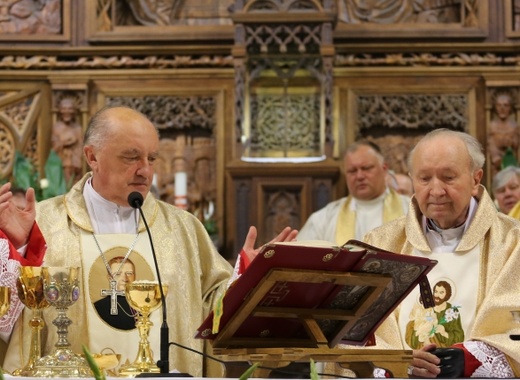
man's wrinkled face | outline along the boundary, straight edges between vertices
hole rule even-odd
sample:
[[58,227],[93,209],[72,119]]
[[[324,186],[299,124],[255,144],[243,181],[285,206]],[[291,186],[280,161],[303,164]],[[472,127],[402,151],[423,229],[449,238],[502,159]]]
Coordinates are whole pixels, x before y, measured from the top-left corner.
[[370,146],[361,145],[356,151],[347,153],[344,158],[344,172],[349,194],[358,199],[363,200],[372,200],[383,194],[386,188],[386,181],[387,169],[386,165]]
[[471,168],[471,162],[469,154],[465,145],[460,139],[450,136],[439,135],[433,138],[420,142],[411,159],[411,174],[417,202],[422,213],[428,218],[432,219],[439,228],[448,229],[461,225],[466,219],[472,197],[477,195],[479,186],[483,171],[480,169],[473,172]]
[[134,114],[127,115],[123,113],[122,115],[114,115],[110,133],[101,147],[97,149],[91,145],[84,148],[87,161],[93,172],[92,184],[95,190],[106,199],[122,206],[128,206],[128,196],[131,192],[138,191],[145,198],[152,184],[154,173],[154,165],[159,153],[159,137],[152,123],[142,116]]

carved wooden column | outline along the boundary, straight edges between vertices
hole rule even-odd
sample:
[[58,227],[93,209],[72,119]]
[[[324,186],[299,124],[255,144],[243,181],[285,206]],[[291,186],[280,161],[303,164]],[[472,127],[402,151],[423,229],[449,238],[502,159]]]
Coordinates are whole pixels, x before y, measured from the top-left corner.
[[235,232],[235,250],[239,249],[250,225],[255,225],[259,231],[258,242],[268,241],[287,225],[300,229],[312,211],[322,207],[337,196],[337,185],[340,178],[338,163],[332,159],[333,139],[332,99],[333,91],[333,62],[334,52],[332,33],[335,14],[335,2],[331,0],[318,2],[298,1],[271,1],[268,8],[262,0],[244,1],[235,1],[231,16],[235,26],[235,43],[232,51],[235,69],[235,149],[233,158],[225,167],[231,176],[230,187],[234,194],[233,204],[235,218],[230,218],[228,229]]

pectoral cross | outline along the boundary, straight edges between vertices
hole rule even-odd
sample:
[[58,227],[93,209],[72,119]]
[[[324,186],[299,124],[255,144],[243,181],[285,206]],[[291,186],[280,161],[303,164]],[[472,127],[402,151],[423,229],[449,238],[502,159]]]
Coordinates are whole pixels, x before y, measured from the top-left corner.
[[110,314],[113,315],[118,315],[117,300],[117,296],[120,295],[125,295],[125,291],[117,290],[117,281],[115,280],[110,280],[110,289],[102,289],[101,291],[101,295],[104,296],[110,296],[111,298],[111,303]]

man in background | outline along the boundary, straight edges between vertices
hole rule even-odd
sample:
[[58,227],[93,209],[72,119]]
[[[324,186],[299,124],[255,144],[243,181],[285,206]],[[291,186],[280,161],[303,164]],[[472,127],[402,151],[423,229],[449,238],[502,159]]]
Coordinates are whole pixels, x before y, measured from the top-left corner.
[[297,240],[322,240],[341,245],[351,239],[361,240],[368,231],[405,214],[408,209],[409,197],[399,194],[385,184],[388,170],[387,165],[379,147],[373,143],[365,140],[354,143],[347,147],[343,160],[343,170],[349,195],[330,203],[323,208],[313,213],[297,235]]
[[515,207],[520,200],[520,168],[513,166],[508,166],[500,171],[493,177],[492,186],[492,191],[499,211],[519,219],[520,215],[520,205]]

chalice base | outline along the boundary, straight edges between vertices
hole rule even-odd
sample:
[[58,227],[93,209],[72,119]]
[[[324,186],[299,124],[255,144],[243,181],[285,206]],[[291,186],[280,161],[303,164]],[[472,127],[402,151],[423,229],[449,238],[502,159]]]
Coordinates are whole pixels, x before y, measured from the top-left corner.
[[12,375],[15,376],[30,377],[34,377],[34,366],[27,366],[23,368],[13,371]]
[[85,358],[72,352],[70,349],[56,349],[55,353],[42,357],[36,361],[32,372],[32,377],[56,377],[75,378],[92,377],[94,376]]
[[119,368],[118,372],[119,376],[128,377],[134,377],[139,374],[144,373],[160,373],[160,368],[156,364],[152,362],[142,361],[134,361],[133,363],[127,364]]

